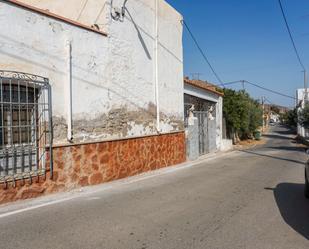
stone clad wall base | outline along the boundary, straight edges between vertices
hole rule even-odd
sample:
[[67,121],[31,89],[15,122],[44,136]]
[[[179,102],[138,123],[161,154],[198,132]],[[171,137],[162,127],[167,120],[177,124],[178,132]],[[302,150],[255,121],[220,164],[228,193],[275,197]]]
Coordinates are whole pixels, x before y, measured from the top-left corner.
[[33,177],[31,185],[29,180],[21,181],[16,181],[15,186],[11,182],[6,186],[0,183],[0,204],[12,201],[37,197],[43,195],[72,189],[84,186],[94,185],[139,174],[145,172],[177,164],[184,162],[186,158],[185,143],[185,136],[184,132],[175,133],[123,140],[88,144],[54,148],[54,176],[53,180],[49,180],[49,173],[44,177]]

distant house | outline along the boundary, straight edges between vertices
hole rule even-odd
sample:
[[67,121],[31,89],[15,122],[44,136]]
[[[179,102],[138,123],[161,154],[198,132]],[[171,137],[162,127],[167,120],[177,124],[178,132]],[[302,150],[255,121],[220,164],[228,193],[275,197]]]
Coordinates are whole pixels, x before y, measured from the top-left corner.
[[227,146],[231,146],[231,142],[227,141],[223,138],[223,124],[222,115],[223,93],[217,90],[216,86],[205,81],[188,79],[190,78],[184,78],[184,104],[185,124],[187,136],[187,157],[192,160],[200,156],[213,152],[226,149]]
[[267,127],[270,121],[271,122],[277,123],[280,122],[280,114],[286,113],[289,109],[289,108],[283,106],[270,104],[265,104],[263,105],[264,111],[264,123]]

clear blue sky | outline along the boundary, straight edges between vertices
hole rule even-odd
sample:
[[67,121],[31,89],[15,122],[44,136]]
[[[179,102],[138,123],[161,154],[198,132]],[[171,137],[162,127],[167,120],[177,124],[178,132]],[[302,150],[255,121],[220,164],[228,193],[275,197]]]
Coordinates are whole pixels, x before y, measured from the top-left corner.
[[[303,74],[292,47],[280,10],[277,0],[176,0],[166,0],[181,13],[207,55],[217,72],[224,82],[228,82],[243,79],[253,82],[295,97],[295,90],[303,86]],[[305,66],[309,72],[309,0],[281,0],[299,52]],[[203,74],[199,77],[213,83],[218,83],[196,48],[187,31],[184,29],[184,65],[185,75],[198,72]],[[294,106],[293,100],[282,97],[251,87],[246,87],[250,94],[256,98],[265,95],[272,103],[288,106]]]

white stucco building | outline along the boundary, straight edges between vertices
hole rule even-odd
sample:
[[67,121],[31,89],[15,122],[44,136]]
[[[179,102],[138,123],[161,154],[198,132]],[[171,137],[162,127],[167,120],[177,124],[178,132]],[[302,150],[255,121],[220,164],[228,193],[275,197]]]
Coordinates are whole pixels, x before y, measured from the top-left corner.
[[[3,30],[0,40],[0,50],[1,70],[10,70],[26,72],[47,77],[52,87],[53,111],[54,122],[60,125],[55,131],[55,143],[64,143],[72,137],[73,141],[81,141],[140,136],[181,130],[183,117],[182,102],[182,83],[183,73],[182,50],[182,34],[181,15],[171,7],[163,0],[153,1],[127,1],[125,15],[118,20],[112,18],[115,9],[121,9],[123,1],[113,1],[114,6],[110,5],[111,1],[87,1],[86,7],[83,0],[66,1],[58,0],[47,1],[23,0],[22,3],[29,4],[29,8],[19,5],[17,1],[1,2],[0,14],[3,18],[1,26]],[[72,134],[64,135],[67,126],[71,126],[69,121],[72,117]],[[116,128],[117,121],[125,122]],[[44,12],[37,11],[31,6],[38,8]],[[126,113],[124,120],[121,114]],[[84,121],[89,122],[85,127]],[[108,115],[110,113],[120,115]],[[111,116],[113,121],[109,123]]]
[[[12,150],[7,156],[12,163],[0,166],[0,176],[6,181],[10,178],[16,179],[25,173],[30,176],[40,168],[46,174],[43,161],[50,162],[51,171],[56,168],[70,169],[76,167],[93,167],[95,172],[101,175],[96,183],[116,179],[148,170],[183,162],[185,158],[185,149],[183,105],[183,75],[182,16],[164,0],[88,0],[44,0],[0,1],[0,23],[1,27],[0,44],[0,75],[2,90],[8,97],[9,105],[1,129],[3,138],[2,145]],[[26,160],[18,158],[22,163],[27,162],[26,168],[22,166],[15,167],[16,161],[12,156],[14,148],[21,145],[35,151]],[[75,185],[81,185],[79,177],[73,176]],[[39,160],[33,172],[31,164],[33,160]],[[67,181],[72,181],[71,173],[64,176]],[[106,145],[109,149],[98,152],[99,148]],[[54,150],[59,151],[59,159],[57,153],[50,159]],[[82,170],[78,168],[77,175],[82,174]],[[61,153],[67,149],[65,158]],[[34,98],[28,98],[29,93],[33,94]],[[92,185],[90,178],[85,183]],[[7,108],[2,100],[1,107]],[[51,148],[48,155],[44,150]],[[83,166],[78,163],[88,161]],[[47,123],[53,125],[49,129]],[[88,175],[95,174],[91,170]],[[31,130],[23,131],[24,127]],[[74,159],[77,153],[81,155]],[[72,185],[64,182],[65,186]],[[22,98],[28,102],[23,103]]]

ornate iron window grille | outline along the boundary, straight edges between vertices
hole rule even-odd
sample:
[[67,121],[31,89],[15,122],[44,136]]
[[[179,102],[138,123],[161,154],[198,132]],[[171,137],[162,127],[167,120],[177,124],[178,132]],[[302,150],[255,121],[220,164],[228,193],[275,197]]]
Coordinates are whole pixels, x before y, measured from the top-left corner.
[[16,180],[29,178],[32,182],[32,177],[46,175],[46,171],[50,170],[52,178],[53,169],[52,150],[52,120],[51,97],[51,88],[48,79],[40,76],[12,71],[4,71],[0,70],[0,183],[15,182]]

